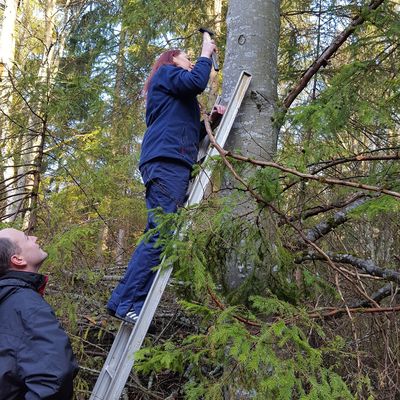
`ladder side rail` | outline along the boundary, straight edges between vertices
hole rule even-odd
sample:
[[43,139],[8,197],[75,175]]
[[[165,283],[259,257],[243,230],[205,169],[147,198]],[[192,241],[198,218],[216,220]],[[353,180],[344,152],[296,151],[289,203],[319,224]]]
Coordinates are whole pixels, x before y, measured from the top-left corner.
[[109,388],[115,379],[116,375],[115,371],[119,364],[125,357],[124,350],[129,344],[133,326],[123,323],[120,327],[105,361],[104,365],[99,375],[90,397],[91,400],[97,399],[106,400],[108,397]]
[[135,353],[141,348],[149,327],[169,279],[172,272],[172,266],[158,270],[154,281],[135,326],[126,323],[122,323],[122,328],[131,330],[128,342],[123,351],[123,353],[114,371],[114,376],[107,388],[106,395],[102,400],[118,400],[123,390],[131,372],[135,359]]
[[[223,148],[229,136],[229,134],[235,120],[241,104],[249,86],[251,81],[251,74],[243,70],[240,75],[227,108],[216,131],[215,138],[216,142]],[[209,160],[219,154],[217,150],[213,147],[209,149],[204,161],[205,167],[196,178],[193,184],[188,201],[189,205],[200,203],[204,196],[206,190],[211,181],[212,171],[208,164]]]

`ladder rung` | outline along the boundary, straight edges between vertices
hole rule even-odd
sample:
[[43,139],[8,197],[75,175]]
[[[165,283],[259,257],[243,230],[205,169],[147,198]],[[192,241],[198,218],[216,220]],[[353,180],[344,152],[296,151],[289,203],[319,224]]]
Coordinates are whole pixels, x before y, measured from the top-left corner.
[[108,367],[109,366],[105,366],[104,368],[104,372],[108,374],[111,379],[113,379],[115,374],[115,371],[110,371]]

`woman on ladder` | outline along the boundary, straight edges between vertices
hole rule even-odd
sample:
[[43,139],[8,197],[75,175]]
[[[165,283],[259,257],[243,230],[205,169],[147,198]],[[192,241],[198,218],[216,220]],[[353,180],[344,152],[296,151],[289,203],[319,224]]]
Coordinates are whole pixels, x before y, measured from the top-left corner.
[[[212,63],[210,58],[216,47],[213,41],[203,37],[202,52],[196,63],[192,64],[185,53],[180,50],[167,50],[157,59],[145,84],[144,91],[147,96],[146,111],[146,123],[147,127],[142,144],[139,167],[146,189],[146,206],[149,211],[161,207],[164,213],[174,213],[184,204],[193,166],[196,163],[199,143],[206,134],[204,126],[200,120],[200,111],[196,96],[204,91],[209,79]],[[107,304],[108,313],[130,323],[136,323],[155,276],[153,268],[159,265],[162,247],[155,247],[159,234],[155,234],[147,241],[142,241],[133,254],[123,278],[113,292]],[[222,106],[215,106],[210,116],[210,123],[217,123],[226,109]],[[148,219],[145,232],[157,226],[153,212],[148,211]]]

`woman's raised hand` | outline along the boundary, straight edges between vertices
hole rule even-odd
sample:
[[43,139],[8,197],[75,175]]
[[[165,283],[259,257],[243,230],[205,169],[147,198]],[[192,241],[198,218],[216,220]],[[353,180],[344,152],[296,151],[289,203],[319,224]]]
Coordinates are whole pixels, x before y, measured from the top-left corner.
[[216,46],[214,40],[210,40],[205,37],[205,34],[203,38],[203,43],[202,48],[201,57],[205,57],[210,58],[212,53],[215,51],[216,51]]

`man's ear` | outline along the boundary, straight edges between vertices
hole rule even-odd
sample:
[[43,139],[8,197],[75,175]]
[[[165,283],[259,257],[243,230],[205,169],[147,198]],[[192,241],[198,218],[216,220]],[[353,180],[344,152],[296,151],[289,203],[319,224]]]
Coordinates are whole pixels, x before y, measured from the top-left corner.
[[25,260],[22,256],[18,255],[14,255],[12,256],[11,257],[11,264],[17,269],[23,269],[27,264]]

